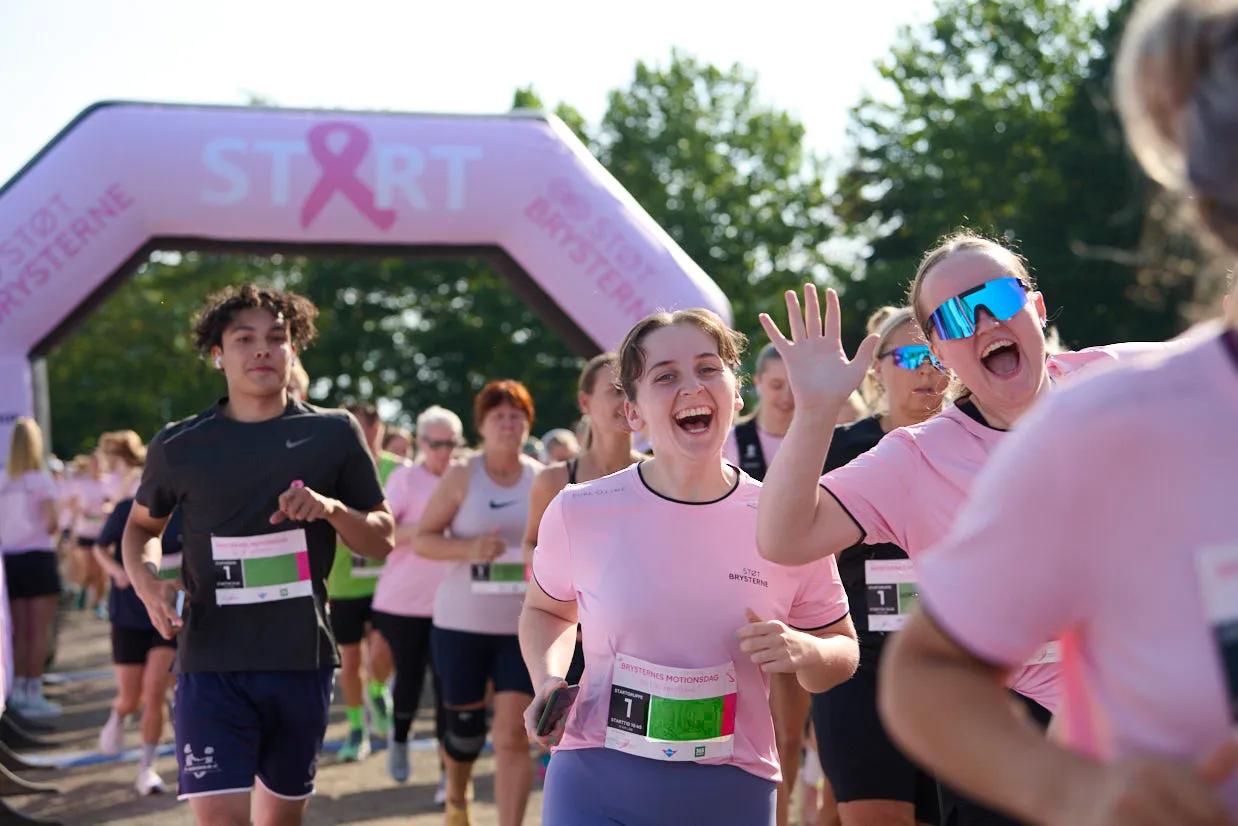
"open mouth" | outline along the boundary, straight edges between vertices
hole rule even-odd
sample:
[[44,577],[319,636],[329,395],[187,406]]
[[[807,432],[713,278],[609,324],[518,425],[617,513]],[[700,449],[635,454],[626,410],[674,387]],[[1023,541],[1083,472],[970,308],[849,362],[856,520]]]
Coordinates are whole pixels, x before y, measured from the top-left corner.
[[714,416],[713,411],[706,407],[693,407],[681,411],[675,414],[675,422],[684,431],[691,434],[698,434],[706,432],[709,428]]
[[1012,376],[1018,371],[1022,360],[1020,349],[1014,341],[1009,339],[997,339],[989,344],[981,355],[981,362],[987,370],[998,377],[1005,378]]

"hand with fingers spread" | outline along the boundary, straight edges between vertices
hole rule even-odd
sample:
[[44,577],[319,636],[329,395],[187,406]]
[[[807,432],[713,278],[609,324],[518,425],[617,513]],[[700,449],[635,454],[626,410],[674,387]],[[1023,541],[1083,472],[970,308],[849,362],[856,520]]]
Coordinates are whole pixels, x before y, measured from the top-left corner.
[[780,621],[762,619],[749,608],[744,610],[748,623],[738,629],[737,634],[740,640],[740,649],[749,656],[753,663],[758,665],[764,673],[794,673],[806,664],[812,647],[810,636],[795,630]]
[[1100,775],[1080,784],[1062,796],[1062,806],[1050,822],[1086,826],[1159,826],[1170,823],[1180,826],[1228,826],[1234,823],[1215,788],[1226,781],[1238,767],[1238,742],[1232,738],[1196,765],[1166,759],[1138,758],[1124,760],[1100,768]]
[[279,498],[277,511],[270,517],[270,523],[274,525],[290,520],[304,522],[309,522],[321,519],[329,519],[342,504],[336,500],[326,497],[295,481]]
[[791,338],[787,339],[769,314],[761,314],[759,320],[786,366],[797,409],[836,409],[859,387],[873,359],[878,341],[877,335],[870,335],[861,343],[853,359],[848,359],[841,343],[841,315],[837,293],[832,289],[826,290],[826,311],[823,319],[816,285],[806,284],[804,288],[804,306],[802,310],[795,291],[785,292]]

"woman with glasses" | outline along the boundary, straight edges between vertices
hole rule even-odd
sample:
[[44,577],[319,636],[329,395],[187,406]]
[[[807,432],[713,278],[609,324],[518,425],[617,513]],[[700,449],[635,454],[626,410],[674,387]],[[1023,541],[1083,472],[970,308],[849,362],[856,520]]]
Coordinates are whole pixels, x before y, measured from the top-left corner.
[[[445,562],[421,557],[412,548],[422,510],[451,463],[455,451],[463,442],[463,424],[455,412],[433,405],[419,415],[416,424],[417,461],[413,464],[397,467],[387,480],[387,497],[397,524],[394,549],[387,559],[373,596],[373,624],[389,644],[395,664],[392,735],[388,747],[388,771],[394,782],[405,783],[410,775],[408,738],[420,701],[427,665],[433,666],[430,655],[430,633],[435,595],[448,566]],[[433,685],[436,701],[436,739],[442,744],[444,717],[436,678]],[[441,804],[446,791],[441,778],[437,802]]]
[[[481,436],[481,448],[467,460],[448,469],[423,509],[413,547],[419,555],[450,562],[435,597],[431,635],[432,654],[441,686],[445,715],[444,749],[447,774],[446,819],[447,826],[468,826],[468,793],[474,762],[481,755],[489,728],[495,755],[495,796],[500,826],[514,826],[523,820],[532,781],[532,763],[522,717],[535,692],[521,655],[517,632],[526,584],[523,543],[534,476],[544,466],[522,453],[535,417],[534,402],[526,387],[516,380],[489,381],[474,398],[473,422]],[[493,687],[493,719],[487,720],[486,697]]]
[[[913,560],[945,536],[988,457],[1024,413],[1056,383],[1094,364],[1114,361],[1121,354],[1150,350],[1161,345],[1120,345],[1047,356],[1044,332],[1047,311],[1022,258],[1002,245],[972,233],[958,233],[925,255],[911,284],[910,305],[931,352],[965,389],[952,406],[930,420],[889,433],[875,448],[819,479],[819,469],[829,450],[838,409],[863,378],[876,351],[877,336],[868,337],[850,361],[841,348],[838,297],[829,290],[824,321],[815,287],[806,285],[803,311],[794,292],[786,294],[792,338],[787,339],[767,314],[760,320],[784,358],[797,402],[797,414],[762,488],[758,524],[759,544],[764,557],[785,564],[803,564],[858,544],[892,543],[906,551]],[[1009,686],[1025,699],[1029,711],[1045,726],[1058,701],[1060,688],[1056,646],[1047,646],[1010,674]],[[868,580],[869,617],[904,617],[915,603],[915,571],[890,571],[883,581]],[[943,817],[947,823],[1002,823],[1001,818],[943,792]]]
[[[1197,328],[1162,352],[1055,393],[1020,424],[977,480],[974,494],[946,537],[919,567],[926,610],[913,618],[890,652],[880,706],[889,726],[911,754],[960,786],[1024,817],[1047,823],[1199,826],[1234,823],[1238,816],[1238,747],[1235,735],[1238,586],[1238,519],[1233,511],[1238,478],[1238,325],[1232,318]],[[1172,0],[1141,3],[1133,14],[1117,60],[1118,103],[1133,153],[1157,181],[1184,196],[1201,240],[1232,258],[1238,246],[1238,0]],[[1061,639],[1064,698],[1059,735],[1047,742],[1012,713],[999,687],[1002,675],[1048,639]]]
[[[876,579],[887,570],[908,570],[910,565],[906,552],[894,544],[857,544],[838,555],[838,569],[853,610],[860,648],[860,663],[856,676],[825,693],[813,695],[812,704],[820,760],[837,799],[842,823],[939,823],[937,783],[900,752],[884,730],[877,713],[877,667],[887,633],[898,629],[898,615],[870,615],[865,607],[870,601],[866,584],[866,569],[873,567]],[[825,465],[826,472],[842,467],[878,444],[890,432],[922,422],[940,411],[948,380],[917,326],[910,308],[885,307],[871,315],[867,330],[877,335],[876,359],[866,379],[866,399],[879,413],[836,429]]]

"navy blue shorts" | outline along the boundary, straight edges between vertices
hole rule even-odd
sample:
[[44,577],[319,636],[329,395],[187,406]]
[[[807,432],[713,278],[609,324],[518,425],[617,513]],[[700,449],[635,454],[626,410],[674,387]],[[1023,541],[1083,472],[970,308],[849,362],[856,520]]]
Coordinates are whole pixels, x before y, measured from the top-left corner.
[[261,672],[210,672],[178,674],[174,712],[180,799],[231,792],[249,792],[257,777],[266,789],[284,799],[304,799],[313,793],[318,758],[327,725],[333,669],[311,671]]
[[445,629],[434,626],[431,631],[432,659],[440,680],[443,705],[450,707],[467,706],[482,702],[485,698],[487,680],[493,680],[495,692],[512,691],[532,695],[534,691],[521,653],[518,636],[476,633]]
[[697,826],[720,826],[727,823],[746,826],[774,826],[777,784],[730,765],[705,765],[687,762],[662,762],[603,748],[556,751],[550,761],[543,791],[542,826],[659,826],[670,823]]

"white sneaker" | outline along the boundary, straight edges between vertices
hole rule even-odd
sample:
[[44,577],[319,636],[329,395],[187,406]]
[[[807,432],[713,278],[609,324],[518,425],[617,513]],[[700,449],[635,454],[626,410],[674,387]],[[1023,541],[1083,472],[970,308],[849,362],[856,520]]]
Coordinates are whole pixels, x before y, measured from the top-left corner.
[[434,804],[437,806],[445,806],[447,799],[447,793],[445,781],[445,778],[440,778],[439,782],[434,795]]
[[123,720],[113,711],[99,734],[99,751],[101,755],[114,756],[119,755],[123,749],[124,737],[124,731]]
[[142,796],[148,796],[154,794],[162,794],[167,792],[167,789],[161,778],[152,766],[140,770],[135,785],[137,792]]
[[39,693],[26,695],[21,706],[18,707],[19,712],[26,716],[33,718],[59,717],[62,713],[62,708],[60,704],[48,700]]

